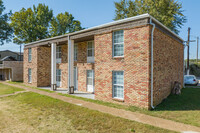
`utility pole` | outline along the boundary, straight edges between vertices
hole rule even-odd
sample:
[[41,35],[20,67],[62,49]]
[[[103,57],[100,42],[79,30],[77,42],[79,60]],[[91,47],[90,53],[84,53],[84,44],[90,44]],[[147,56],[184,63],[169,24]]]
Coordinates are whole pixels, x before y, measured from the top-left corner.
[[190,32],[191,28],[189,26],[188,28],[188,39],[187,44],[188,48],[187,55],[187,75],[189,75],[189,50],[190,36]]
[[198,45],[199,41],[199,37],[197,37],[197,57],[196,61],[198,65],[198,47],[199,43]]

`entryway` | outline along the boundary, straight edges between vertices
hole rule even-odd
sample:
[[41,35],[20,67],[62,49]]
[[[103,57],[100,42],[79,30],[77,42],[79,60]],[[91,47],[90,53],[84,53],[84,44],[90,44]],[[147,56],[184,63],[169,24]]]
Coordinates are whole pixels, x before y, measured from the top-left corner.
[[74,67],[74,91],[78,91],[78,68],[76,67]]
[[56,83],[57,87],[61,87],[62,86],[61,77],[61,69],[57,69],[56,72]]
[[87,70],[87,91],[93,93],[94,93],[94,70]]

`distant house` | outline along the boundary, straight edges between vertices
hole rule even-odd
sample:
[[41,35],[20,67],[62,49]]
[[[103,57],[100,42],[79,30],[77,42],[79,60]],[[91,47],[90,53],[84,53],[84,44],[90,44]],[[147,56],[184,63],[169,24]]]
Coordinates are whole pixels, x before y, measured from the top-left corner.
[[[20,52],[15,52],[8,50],[3,50],[5,51],[0,51],[0,60],[8,56],[10,56],[16,59],[16,61],[23,61],[23,54],[22,52],[20,56]],[[20,58],[21,55],[21,60]]]
[[22,62],[23,56],[23,52],[21,55],[21,60],[20,58],[20,54],[18,52],[14,52],[7,50],[3,51],[0,51],[0,80],[7,81],[7,80],[12,81],[23,81],[23,60]]
[[116,21],[91,28],[80,31],[38,41],[26,44],[24,50],[24,83],[40,87],[43,86],[51,86],[53,90],[59,87],[69,90],[69,94],[74,92],[70,90],[77,90],[95,94],[95,99],[104,101],[136,106],[146,108],[152,108],[162,102],[170,93],[175,81],[180,82],[183,86],[183,63],[184,49],[183,40],[177,35],[149,14],[145,14],[117,21]]

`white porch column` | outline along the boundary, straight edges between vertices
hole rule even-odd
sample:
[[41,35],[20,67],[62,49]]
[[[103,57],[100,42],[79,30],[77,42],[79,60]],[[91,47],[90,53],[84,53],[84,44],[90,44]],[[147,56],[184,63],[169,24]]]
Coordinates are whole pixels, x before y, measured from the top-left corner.
[[51,46],[51,88],[52,90],[56,90],[56,43],[52,43]]
[[71,40],[68,36],[68,87],[69,91],[68,92],[69,94],[74,93],[74,40]]

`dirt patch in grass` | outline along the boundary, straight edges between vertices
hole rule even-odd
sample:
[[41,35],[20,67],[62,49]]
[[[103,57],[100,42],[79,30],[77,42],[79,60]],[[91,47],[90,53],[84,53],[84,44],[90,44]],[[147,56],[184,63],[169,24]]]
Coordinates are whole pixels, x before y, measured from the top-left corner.
[[16,131],[23,132],[66,132],[142,132],[146,132],[150,133],[159,132],[159,133],[166,132],[172,132],[167,130],[166,130],[155,127],[124,119],[112,116],[112,115],[102,113],[97,111],[89,110],[89,109],[74,105],[55,99],[45,96],[29,92],[24,93],[9,97],[0,98],[0,119],[7,122],[0,122],[0,131],[5,132],[12,132]]
[[25,90],[20,88],[14,87],[13,87],[6,85],[0,83],[0,95],[12,94],[18,91],[22,91]]

